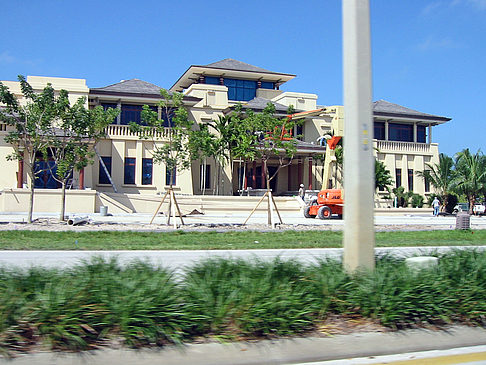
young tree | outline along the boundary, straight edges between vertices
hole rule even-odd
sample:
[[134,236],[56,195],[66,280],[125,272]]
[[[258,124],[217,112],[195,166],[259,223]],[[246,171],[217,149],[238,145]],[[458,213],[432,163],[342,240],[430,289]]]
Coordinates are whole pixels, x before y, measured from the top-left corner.
[[34,184],[36,176],[35,167],[36,158],[40,154],[47,157],[47,149],[50,143],[49,132],[59,116],[59,111],[63,109],[65,102],[66,92],[62,90],[57,98],[54,91],[50,83],[40,92],[35,92],[32,87],[26,80],[24,76],[18,76],[23,97],[23,102],[19,101],[6,86],[0,83],[0,101],[4,106],[0,111],[0,121],[11,127],[7,131],[7,135],[4,140],[13,147],[14,152],[7,156],[7,159],[23,161],[27,174],[30,179],[30,191],[27,223],[32,223],[34,195]]
[[375,189],[384,190],[390,192],[390,188],[393,184],[393,180],[390,172],[386,167],[384,163],[378,160],[375,160]]
[[[130,123],[131,130],[139,135],[140,138],[153,141],[152,153],[154,163],[164,164],[166,168],[167,176],[169,184],[169,189],[162,201],[160,207],[168,194],[170,194],[169,211],[173,203],[179,210],[173,191],[173,186],[177,173],[187,170],[190,166],[193,159],[188,141],[192,128],[194,123],[189,119],[188,114],[183,105],[183,94],[175,92],[170,92],[162,88],[160,91],[162,98],[158,103],[162,113],[161,118],[158,117],[158,113],[152,110],[145,105],[142,111],[142,124]],[[170,216],[166,224],[170,224]],[[173,214],[175,217],[175,210]]]
[[203,196],[206,189],[207,158],[215,156],[219,150],[219,142],[216,136],[210,132],[208,124],[199,124],[198,128],[189,131],[188,144],[189,152],[193,159],[198,160],[202,160],[201,177],[201,186],[200,186]]
[[[262,160],[267,191],[264,197],[267,196],[268,200],[267,210],[268,224],[272,226],[272,219],[271,208],[272,204],[276,209],[276,205],[271,192],[270,183],[278,174],[281,169],[290,165],[297,151],[295,138],[291,138],[289,133],[294,127],[296,122],[288,118],[279,118],[275,117],[275,106],[269,102],[261,113],[255,113],[251,110],[246,112],[246,116],[243,120],[242,126],[249,137],[248,151],[252,151],[253,156]],[[275,171],[271,175],[269,169],[269,160],[274,158],[277,162]]]
[[442,204],[441,211],[444,210],[448,203],[448,197],[453,187],[454,179],[455,178],[454,163],[453,159],[445,154],[441,153],[439,156],[439,163],[437,164],[426,163],[426,169],[423,171],[417,171],[416,174],[420,177],[429,182],[436,190],[439,195]]
[[67,93],[62,93],[64,99],[57,123],[51,127],[48,135],[50,139],[48,147],[49,155],[54,159],[56,170],[52,175],[54,179],[61,184],[61,203],[60,220],[65,220],[65,207],[66,185],[68,180],[72,178],[74,169],[80,170],[84,168],[93,161],[94,154],[93,150],[99,140],[105,136],[105,129],[116,117],[120,110],[110,108],[105,111],[100,105],[90,111],[85,108],[86,98],[79,98],[75,104],[71,106],[69,102]]
[[476,199],[486,187],[486,160],[480,150],[474,154],[470,153],[469,149],[465,149],[462,151],[457,153],[455,157],[455,173],[454,188],[459,194],[463,194],[467,197],[469,204],[469,213],[472,214]]

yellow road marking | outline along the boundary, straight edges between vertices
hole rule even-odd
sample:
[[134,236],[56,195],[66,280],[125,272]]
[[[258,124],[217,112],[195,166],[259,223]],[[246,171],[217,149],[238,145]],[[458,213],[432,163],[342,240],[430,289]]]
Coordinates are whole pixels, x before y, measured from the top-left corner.
[[378,363],[378,364],[409,365],[417,364],[424,365],[439,365],[458,364],[471,362],[483,360],[486,360],[486,352],[478,352],[480,353],[461,354],[455,355],[441,356],[429,358],[423,358],[406,360],[396,361],[390,361]]

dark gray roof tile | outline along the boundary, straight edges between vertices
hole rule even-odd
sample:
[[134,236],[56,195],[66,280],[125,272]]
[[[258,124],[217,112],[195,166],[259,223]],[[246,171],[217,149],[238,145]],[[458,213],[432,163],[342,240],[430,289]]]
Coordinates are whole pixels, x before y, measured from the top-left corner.
[[266,107],[268,103],[272,103],[275,107],[276,112],[281,112],[286,113],[288,108],[287,106],[271,101],[271,100],[260,97],[255,97],[255,98],[251,100],[246,104],[243,105],[243,108],[247,109],[258,110],[262,110]]
[[132,79],[128,80],[124,80],[118,83],[104,87],[98,88],[93,88],[90,90],[97,91],[118,92],[138,94],[149,94],[160,95],[160,91],[161,87],[151,83],[138,79]]
[[216,68],[229,70],[242,71],[264,72],[266,73],[273,72],[250,64],[249,64],[236,60],[230,58],[226,58],[226,59],[206,65],[206,67]]
[[432,120],[442,121],[446,121],[450,120],[450,118],[428,114],[417,111],[406,107],[383,100],[378,100],[373,103],[373,113],[376,117],[378,115],[387,116],[391,116],[412,118]]

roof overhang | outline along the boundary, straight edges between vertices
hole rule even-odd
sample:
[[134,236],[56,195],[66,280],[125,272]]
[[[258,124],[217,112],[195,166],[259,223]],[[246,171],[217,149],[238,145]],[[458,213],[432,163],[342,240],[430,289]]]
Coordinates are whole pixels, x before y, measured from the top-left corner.
[[[101,97],[106,100],[118,100],[124,98],[135,100],[140,99],[140,101],[144,101],[141,99],[148,99],[159,100],[163,97],[159,94],[134,93],[126,92],[117,92],[102,90],[91,89],[89,93],[89,97]],[[189,106],[193,106],[203,99],[191,96],[183,96],[183,104]]]
[[206,76],[223,77],[239,79],[244,79],[259,80],[278,83],[282,84],[296,77],[296,75],[272,72],[270,71],[262,72],[264,71],[257,71],[235,70],[224,69],[216,67],[195,65],[191,65],[185,72],[174,84],[170,89],[170,91],[174,91],[181,92],[192,84],[198,81],[200,76]]
[[418,115],[398,113],[380,112],[375,112],[374,110],[373,115],[375,117],[381,117],[385,119],[395,119],[399,121],[427,122],[433,125],[443,124],[451,120],[452,118],[430,115]]

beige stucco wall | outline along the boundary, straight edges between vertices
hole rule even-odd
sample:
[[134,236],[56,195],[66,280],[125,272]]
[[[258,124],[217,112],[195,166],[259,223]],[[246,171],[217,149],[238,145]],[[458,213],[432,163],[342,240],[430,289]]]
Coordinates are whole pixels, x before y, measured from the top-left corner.
[[[95,202],[96,198],[96,192],[91,190],[66,190],[66,213],[94,213],[96,208]],[[4,189],[0,194],[0,202],[1,206],[0,210],[4,212],[26,212],[28,206],[30,189]],[[36,189],[34,196],[34,212],[51,213],[56,213],[61,211],[61,189]]]
[[[84,97],[86,98],[85,106],[87,107],[87,98],[89,90],[84,79],[63,78],[53,77],[27,76],[27,82],[37,91],[41,91],[49,82],[57,93],[62,89],[69,91],[69,100],[71,104],[76,103],[79,98]],[[2,174],[0,174],[0,189],[11,188],[15,188],[17,184],[18,161],[7,161],[5,157],[13,152],[13,148],[4,141],[6,134],[6,130],[11,128],[1,124],[0,129],[0,161],[2,169]],[[21,104],[25,105],[26,101],[22,96],[20,85],[19,81],[1,81],[19,100]],[[27,172],[28,167],[25,164],[22,182],[28,185],[30,183]]]

